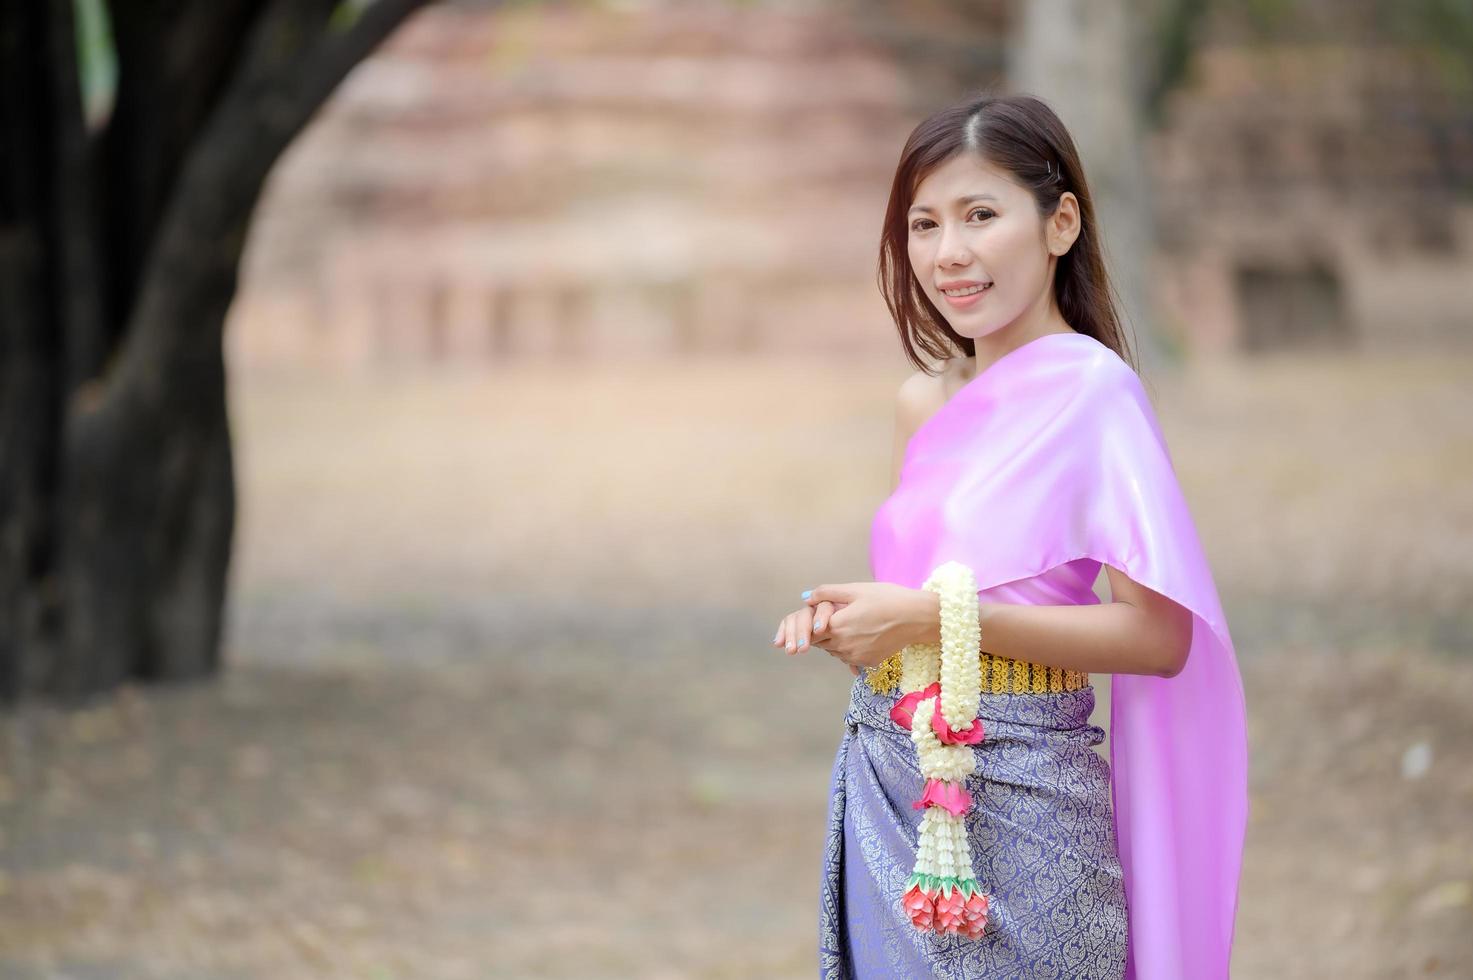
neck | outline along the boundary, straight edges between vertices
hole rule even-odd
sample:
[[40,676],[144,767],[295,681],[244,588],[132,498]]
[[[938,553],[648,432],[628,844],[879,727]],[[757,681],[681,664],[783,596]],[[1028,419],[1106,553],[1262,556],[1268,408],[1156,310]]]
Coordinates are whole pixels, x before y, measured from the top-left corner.
[[1046,293],[1046,305],[1036,304],[1011,323],[985,336],[974,339],[974,354],[963,377],[969,378],[1012,351],[1041,336],[1057,333],[1076,332],[1064,319],[1054,302],[1051,290]]

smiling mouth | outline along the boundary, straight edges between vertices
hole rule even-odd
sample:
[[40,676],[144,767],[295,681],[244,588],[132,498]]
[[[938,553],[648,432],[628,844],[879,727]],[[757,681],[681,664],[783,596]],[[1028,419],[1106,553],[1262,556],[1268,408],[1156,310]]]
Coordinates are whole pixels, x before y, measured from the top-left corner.
[[953,298],[959,298],[978,294],[990,288],[994,284],[989,283],[979,286],[973,286],[956,289],[941,289],[942,294]]

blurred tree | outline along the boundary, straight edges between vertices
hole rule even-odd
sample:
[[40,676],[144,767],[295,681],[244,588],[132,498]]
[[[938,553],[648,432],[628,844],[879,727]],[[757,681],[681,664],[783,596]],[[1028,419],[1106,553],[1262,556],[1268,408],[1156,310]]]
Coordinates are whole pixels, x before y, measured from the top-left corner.
[[1102,244],[1122,318],[1122,326],[1144,370],[1154,372],[1168,357],[1146,282],[1146,258],[1153,242],[1155,219],[1141,111],[1140,32],[1128,0],[1029,0],[1019,11],[1010,48],[1009,79],[1012,85],[1048,100],[1070,132],[1080,156],[1094,201]]
[[346,74],[423,0],[218,0],[208,3],[82,0],[8,0],[0,6],[0,548],[0,699],[35,694],[74,698],[130,679],[182,679],[212,673],[218,664],[235,503],[221,336],[251,213],[273,162]]
[[1465,96],[1473,91],[1473,0],[1194,0],[1132,0],[1150,36],[1145,45],[1149,76],[1144,85],[1145,116],[1152,127],[1161,125],[1167,95],[1190,80],[1192,56],[1208,41],[1210,30],[1231,35],[1232,40],[1265,44],[1342,42],[1408,46],[1424,52],[1436,67],[1449,91]]

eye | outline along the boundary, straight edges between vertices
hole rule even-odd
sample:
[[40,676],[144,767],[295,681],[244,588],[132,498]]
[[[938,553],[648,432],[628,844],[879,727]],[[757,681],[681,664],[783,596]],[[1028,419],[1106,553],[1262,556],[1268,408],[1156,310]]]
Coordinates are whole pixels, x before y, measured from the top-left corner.
[[[930,225],[935,223],[923,217],[911,222],[910,229],[915,232],[925,231],[924,225]],[[996,216],[994,212],[987,208],[978,207],[968,213],[968,218],[980,213],[984,216],[983,220]]]

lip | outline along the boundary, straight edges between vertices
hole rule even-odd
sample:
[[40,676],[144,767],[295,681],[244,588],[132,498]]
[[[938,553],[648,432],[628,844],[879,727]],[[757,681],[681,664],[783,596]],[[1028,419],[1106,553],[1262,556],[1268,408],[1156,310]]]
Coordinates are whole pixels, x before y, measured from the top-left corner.
[[[939,293],[943,299],[951,306],[956,309],[965,309],[980,302],[988,293],[992,287],[977,293],[962,297],[950,297],[943,292]],[[937,289],[963,288],[974,285],[982,285],[977,281],[960,281],[945,284]]]

